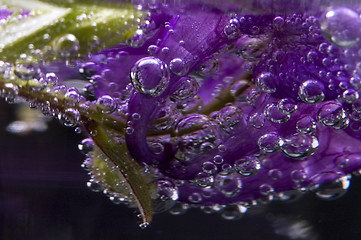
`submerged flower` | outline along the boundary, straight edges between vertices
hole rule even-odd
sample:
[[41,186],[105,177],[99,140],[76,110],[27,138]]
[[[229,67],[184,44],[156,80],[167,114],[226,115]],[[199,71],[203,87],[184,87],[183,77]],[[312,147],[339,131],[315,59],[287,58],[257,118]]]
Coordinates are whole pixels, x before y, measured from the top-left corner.
[[[304,1],[291,1],[288,5],[276,0],[266,4],[262,1],[214,4],[209,3],[153,4],[138,2],[133,4],[65,4],[58,6],[54,10],[63,21],[55,19],[30,34],[42,37],[32,43],[29,36],[14,37],[15,43],[4,43],[0,86],[2,95],[8,102],[19,96],[39,108],[46,114],[55,116],[67,126],[83,128],[89,136],[78,146],[87,157],[83,165],[92,174],[88,184],[94,191],[103,191],[112,201],[138,207],[143,217],[145,227],[153,212],[169,210],[174,213],[181,213],[190,205],[206,207],[222,213],[226,219],[237,218],[252,206],[274,200],[290,200],[309,190],[326,199],[339,197],[347,190],[352,173],[361,170],[361,154],[360,134],[361,108],[359,96],[361,85],[361,5],[356,3],[308,4]],[[20,21],[42,16],[31,12]],[[4,11],[4,20],[12,12]],[[64,26],[71,26],[75,21],[75,26],[64,30]]]

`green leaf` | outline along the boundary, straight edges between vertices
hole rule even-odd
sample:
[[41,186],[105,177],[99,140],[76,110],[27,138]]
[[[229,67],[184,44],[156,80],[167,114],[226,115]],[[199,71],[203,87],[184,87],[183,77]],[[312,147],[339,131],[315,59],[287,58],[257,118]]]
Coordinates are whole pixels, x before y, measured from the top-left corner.
[[130,4],[125,3],[121,4],[99,3],[77,1],[60,5],[51,4],[32,0],[0,0],[0,4],[4,5],[19,14],[22,9],[30,10],[30,15],[23,18],[14,17],[0,27],[0,39],[1,55],[0,59],[13,62],[19,58],[21,54],[31,55],[38,60],[46,60],[51,61],[59,59],[66,60],[77,58],[83,55],[113,46],[128,39],[133,35],[137,28],[137,19],[142,18],[142,13],[138,11]]
[[111,130],[107,130],[101,125],[93,123],[96,126],[90,126],[92,132],[96,132],[96,135],[92,137],[96,147],[93,153],[92,168],[90,170],[98,181],[111,191],[113,191],[118,194],[126,196],[131,201],[131,205],[137,206],[141,214],[143,221],[143,226],[145,226],[151,222],[153,213],[152,196],[155,195],[156,187],[151,181],[151,175],[147,175],[139,164],[127,154],[127,149],[124,142],[123,145],[117,141]]

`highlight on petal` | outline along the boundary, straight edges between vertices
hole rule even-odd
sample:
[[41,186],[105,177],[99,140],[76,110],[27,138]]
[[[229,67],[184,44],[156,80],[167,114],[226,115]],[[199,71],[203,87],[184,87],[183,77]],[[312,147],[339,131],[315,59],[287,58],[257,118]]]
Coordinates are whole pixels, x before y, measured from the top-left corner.
[[[130,4],[86,4],[81,1],[72,4],[56,5],[53,9],[62,14],[39,28],[33,28],[5,44],[2,53],[0,89],[2,96],[9,102],[20,96],[48,115],[56,117],[65,125],[84,129],[88,136],[79,147],[88,156],[83,165],[90,172],[91,178],[88,185],[96,191],[104,191],[112,201],[124,203],[139,209],[143,218],[142,228],[148,225],[154,212],[170,211],[176,213],[191,206],[206,207],[221,213],[227,211],[226,219],[237,219],[250,208],[274,200],[290,200],[310,191],[325,199],[332,199],[342,196],[349,186],[352,174],[361,170],[360,140],[361,39],[360,4],[356,3],[291,1],[287,4],[278,0],[266,2],[255,0],[214,4],[205,2],[161,3],[135,0]],[[31,12],[17,24],[5,23],[5,35],[27,24],[27,19],[36,18]]]

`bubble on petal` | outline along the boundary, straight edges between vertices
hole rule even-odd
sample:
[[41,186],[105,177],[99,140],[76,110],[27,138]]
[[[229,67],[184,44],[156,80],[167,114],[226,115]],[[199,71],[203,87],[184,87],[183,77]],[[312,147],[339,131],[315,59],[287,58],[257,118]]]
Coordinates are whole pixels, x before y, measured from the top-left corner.
[[303,159],[313,154],[317,149],[319,145],[319,143],[318,139],[314,136],[308,134],[296,133],[284,139],[284,143],[281,148],[281,151],[287,156],[296,159]]
[[252,156],[247,156],[249,157],[242,158],[235,161],[234,166],[235,171],[241,175],[242,176],[246,176],[246,177],[254,175],[261,169],[261,162],[257,158]]
[[317,126],[316,123],[316,121],[310,116],[305,116],[296,122],[296,128],[297,132],[307,134],[315,131]]
[[158,58],[150,57],[144,57],[136,62],[132,68],[130,74],[131,82],[136,90],[141,93],[143,93],[155,97],[160,95],[165,89],[169,83],[169,71],[167,65]]
[[179,80],[182,82],[182,83],[180,87],[170,96],[171,99],[182,100],[184,100],[193,97],[198,93],[199,89],[199,85],[197,81],[192,77],[184,77]]
[[331,103],[326,104],[319,110],[318,115],[318,121],[325,126],[330,127],[332,127],[338,129],[343,129],[347,127],[350,121],[345,110],[344,109],[341,103],[333,102],[329,102]]
[[303,101],[310,104],[314,104],[319,103],[323,101],[325,97],[324,91],[324,87],[322,83],[315,80],[307,80],[301,84],[299,88],[298,95],[302,101]]
[[217,171],[217,167],[214,163],[206,161],[206,163],[205,161],[202,165],[202,168],[203,172],[210,174],[212,174],[216,172]]
[[155,45],[150,45],[147,50],[150,55],[154,55],[158,53],[159,49],[159,47]]
[[188,70],[189,69],[187,64],[183,59],[179,58],[175,58],[171,60],[169,64],[169,68],[171,72],[179,76],[185,76],[183,75],[187,74]]
[[266,43],[265,39],[252,37],[245,35],[237,40],[235,48],[236,48],[236,53],[240,55],[246,60],[252,62],[261,60],[263,56],[267,53],[267,49],[268,45]]
[[295,113],[298,107],[296,103],[290,99],[284,98],[279,101],[277,105],[279,110],[283,113],[286,114],[291,114]]
[[282,174],[281,170],[277,169],[272,169],[268,171],[268,176],[272,178],[272,179],[276,181],[282,178]]
[[192,203],[200,203],[202,201],[202,197],[201,194],[200,194],[196,192],[192,193],[191,193],[188,198],[188,200]]
[[195,180],[196,185],[203,188],[210,186],[212,186],[214,182],[214,178],[213,176],[208,174],[204,172],[201,172],[197,174]]
[[321,29],[323,34],[329,41],[335,45],[340,47],[349,48],[353,47],[360,41],[361,31],[361,22],[360,15],[356,12],[351,9],[344,7],[336,8],[330,10],[324,14],[323,19],[321,25]]
[[274,18],[273,21],[273,28],[277,30],[278,30],[284,25],[285,21],[283,17],[279,16],[278,16]]
[[225,197],[233,197],[235,196],[241,191],[242,187],[242,182],[239,175],[234,173],[232,174],[226,175],[222,175],[218,174],[215,178],[215,185],[216,189],[220,191]]
[[275,123],[283,123],[287,122],[290,118],[290,116],[289,114],[285,114],[280,111],[278,107],[274,104],[268,104],[265,108],[264,115],[271,121]]
[[349,89],[345,90],[342,94],[342,100],[346,102],[347,103],[352,104],[356,102],[359,98],[359,94],[356,90],[352,89]]
[[303,182],[306,178],[307,177],[305,172],[302,170],[295,170],[291,172],[291,177],[292,181],[296,183]]
[[215,155],[213,158],[213,162],[216,164],[222,164],[224,161],[223,157],[220,155]]
[[271,153],[276,151],[280,149],[284,142],[283,141],[278,134],[274,133],[267,133],[269,134],[265,134],[258,139],[258,145],[260,149],[261,150],[267,153]]
[[225,25],[224,31],[223,31],[227,38],[228,37],[230,39],[236,38],[239,35],[240,31],[240,23],[238,19],[236,18],[232,18],[232,20],[231,18],[226,26]]
[[158,190],[157,194],[162,198],[165,199],[169,199],[173,201],[179,200],[178,199],[178,191],[176,186],[171,181],[163,179],[159,180],[158,181]]
[[267,196],[268,196],[274,193],[274,190],[272,186],[268,184],[262,184],[261,186],[260,184],[259,190],[262,195]]
[[262,128],[264,125],[265,121],[265,117],[263,113],[256,113],[252,114],[249,118],[249,123],[255,128]]
[[256,82],[257,86],[261,89],[261,91],[268,93],[272,93],[276,92],[277,89],[275,83],[277,82],[272,74],[268,72],[264,73],[262,73],[256,78]]
[[229,132],[233,131],[236,127],[241,121],[242,120],[241,116],[241,110],[238,108],[234,106],[227,106],[220,110],[218,115],[217,120],[220,125],[225,131]]

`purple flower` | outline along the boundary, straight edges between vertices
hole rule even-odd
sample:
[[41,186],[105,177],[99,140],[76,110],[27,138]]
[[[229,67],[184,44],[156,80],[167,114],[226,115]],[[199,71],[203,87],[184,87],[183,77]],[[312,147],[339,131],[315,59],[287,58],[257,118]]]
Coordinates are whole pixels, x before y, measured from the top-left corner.
[[[88,185],[96,191],[104,191],[112,201],[139,207],[145,222],[150,221],[153,207],[156,211],[180,211],[190,205],[209,206],[215,211],[231,211],[234,218],[239,217],[247,208],[273,200],[289,200],[310,190],[323,198],[329,199],[338,197],[345,193],[350,183],[351,173],[361,170],[360,120],[361,108],[359,94],[361,83],[361,4],[330,3],[321,2],[310,5],[305,1],[292,1],[288,5],[278,1],[252,1],[252,3],[226,3],[216,6],[210,3],[156,4],[136,3],[145,14],[140,18],[134,35],[126,41],[111,47],[105,44],[96,52],[90,50],[85,58],[79,59],[82,42],[71,41],[75,36],[66,35],[73,46],[65,45],[56,61],[41,63],[37,74],[28,79],[14,70],[16,76],[32,82],[30,93],[19,82],[2,84],[3,96],[8,97],[5,87],[40,106],[44,112],[58,117],[68,126],[82,126],[90,136],[79,147],[88,156],[83,165],[92,174]],[[34,66],[20,63],[23,72]],[[79,79],[77,88],[68,86],[75,83],[68,79]]]

